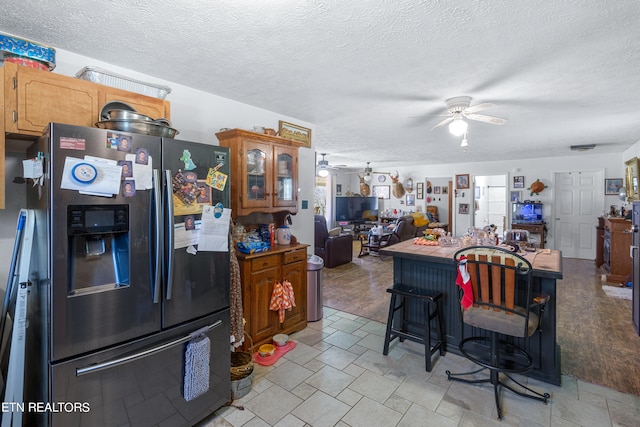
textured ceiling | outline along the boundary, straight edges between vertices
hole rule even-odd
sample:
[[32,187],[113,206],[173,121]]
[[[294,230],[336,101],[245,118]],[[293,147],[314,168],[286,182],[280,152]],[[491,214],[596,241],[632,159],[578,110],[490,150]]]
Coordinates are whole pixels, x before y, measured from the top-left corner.
[[[450,0],[446,1],[360,0],[356,2],[279,0],[208,0],[139,2],[132,0],[4,0],[0,17],[0,31],[46,44],[316,124],[318,129],[313,135],[316,151],[326,152],[329,163],[360,167],[370,160],[375,167],[572,155],[569,145],[598,144],[593,152],[621,152],[640,139],[640,2],[636,0],[495,1]],[[451,136],[445,127],[430,129],[443,118],[434,116],[446,111],[445,99],[461,95],[472,96],[471,105],[489,101],[497,106],[481,112],[509,119],[503,126],[470,121],[467,150],[460,148],[460,137]]]

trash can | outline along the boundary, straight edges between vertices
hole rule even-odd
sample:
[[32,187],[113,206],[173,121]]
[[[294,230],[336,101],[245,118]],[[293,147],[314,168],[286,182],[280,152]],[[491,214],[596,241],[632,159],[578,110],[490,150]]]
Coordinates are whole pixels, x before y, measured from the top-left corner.
[[309,255],[307,267],[308,271],[307,276],[307,287],[308,321],[319,321],[323,316],[323,300],[322,277],[322,269],[324,265],[324,262],[322,258],[316,255]]

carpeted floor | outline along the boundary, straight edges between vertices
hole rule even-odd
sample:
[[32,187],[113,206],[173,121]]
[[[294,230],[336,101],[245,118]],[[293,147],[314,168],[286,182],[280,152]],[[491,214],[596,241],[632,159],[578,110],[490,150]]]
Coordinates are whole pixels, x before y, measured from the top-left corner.
[[[600,273],[593,261],[563,258],[563,279],[558,281],[557,295],[558,319],[557,327],[558,341],[561,348],[562,372],[582,380],[612,388],[622,392],[640,395],[640,339],[631,322],[631,301],[619,298],[607,296],[600,281]],[[359,244],[354,241],[354,258],[352,263],[330,269],[324,268],[322,273],[324,301],[325,306],[386,323],[389,299],[386,288],[392,284],[392,258],[369,255],[358,259]]]

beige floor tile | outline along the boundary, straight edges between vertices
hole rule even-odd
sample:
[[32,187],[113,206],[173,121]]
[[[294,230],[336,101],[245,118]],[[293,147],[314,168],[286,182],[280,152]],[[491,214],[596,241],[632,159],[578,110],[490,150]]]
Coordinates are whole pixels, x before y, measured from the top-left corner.
[[343,369],[354,361],[358,357],[357,355],[343,349],[334,346],[317,356],[316,359],[322,362],[339,370]]
[[350,385],[355,379],[354,377],[330,366],[325,366],[324,368],[311,376],[306,381],[306,383],[327,394],[334,397],[336,396]]
[[262,393],[244,404],[245,410],[247,409],[263,420],[272,425],[278,422],[290,412],[304,401],[288,391],[277,385],[274,386],[269,388],[267,392]]
[[442,427],[454,427],[458,424],[456,422],[444,416],[432,411],[418,405],[412,405],[402,418],[400,422],[396,425],[399,427],[413,427],[417,426]]
[[401,383],[399,381],[388,378],[370,371],[366,371],[349,385],[350,389],[380,403],[384,403],[395,391]]
[[392,426],[397,425],[403,415],[365,396],[344,416],[343,421],[352,427]]
[[293,410],[292,414],[304,421],[310,426],[319,427],[332,427],[352,408],[343,402],[320,391],[318,391]]
[[287,361],[267,374],[266,378],[286,390],[291,390],[313,374],[313,371],[305,368],[291,361]]

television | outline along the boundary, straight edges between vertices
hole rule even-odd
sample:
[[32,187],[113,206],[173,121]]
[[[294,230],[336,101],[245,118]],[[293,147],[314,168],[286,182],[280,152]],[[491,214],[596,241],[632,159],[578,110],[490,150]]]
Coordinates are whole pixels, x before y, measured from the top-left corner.
[[512,224],[539,224],[543,223],[543,203],[517,202],[512,204]]
[[351,197],[345,196],[340,197],[336,197],[335,210],[336,208],[336,221],[349,221],[353,222],[378,221],[378,197],[363,197],[355,196]]

